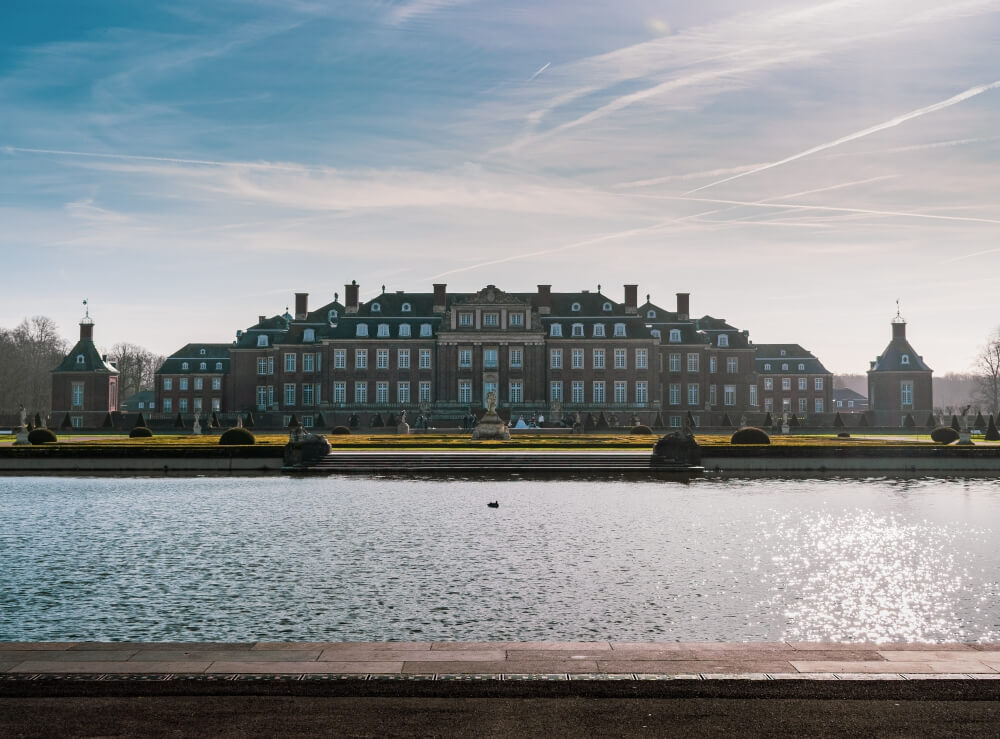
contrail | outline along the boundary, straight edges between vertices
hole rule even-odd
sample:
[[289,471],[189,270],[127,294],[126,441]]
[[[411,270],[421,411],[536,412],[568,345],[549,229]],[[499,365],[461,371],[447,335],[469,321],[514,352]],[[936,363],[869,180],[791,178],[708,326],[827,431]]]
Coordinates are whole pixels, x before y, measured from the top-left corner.
[[312,168],[302,166],[265,163],[232,162],[138,155],[47,149],[5,146],[1,149],[8,154],[15,152],[37,154],[97,158],[137,161],[149,161],[169,163],[245,169],[280,170],[285,171],[304,171]]
[[806,150],[777,161],[765,164],[750,170],[721,179],[683,193],[686,196],[736,179],[764,171],[799,159],[867,136],[898,125],[910,120],[951,106],[993,89],[1000,87],[1000,80],[995,82],[974,87],[969,89],[943,101],[911,111],[878,124]]
[[530,82],[536,78],[548,68],[550,67],[551,63],[547,62],[532,75],[527,81]]

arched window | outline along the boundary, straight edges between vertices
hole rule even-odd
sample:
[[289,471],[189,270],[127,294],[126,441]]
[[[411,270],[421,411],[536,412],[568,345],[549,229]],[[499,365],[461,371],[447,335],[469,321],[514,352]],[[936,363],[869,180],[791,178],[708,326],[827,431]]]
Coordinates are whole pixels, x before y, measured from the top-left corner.
[[583,324],[577,323],[573,323],[571,330],[571,335],[574,337],[580,337],[584,336],[584,329]]
[[82,354],[78,354],[76,357],[76,363],[79,364],[85,364],[85,356]]
[[594,324],[593,329],[593,337],[603,337],[606,335],[605,330],[605,324]]
[[399,337],[411,337],[411,328],[409,324],[401,324],[399,327]]
[[265,335],[258,335],[257,340],[257,347],[268,347],[268,337]]
[[370,308],[371,312],[381,312],[381,306],[379,303],[375,302],[376,303],[372,303]]
[[304,330],[303,335],[303,341],[308,342],[313,342],[315,339],[315,333],[314,329],[309,328]]
[[656,318],[657,315],[655,310],[651,309],[647,311],[647,318]]
[[207,363],[205,362],[201,362],[199,366],[199,370],[203,371],[207,370]]
[[781,349],[780,352],[780,356],[784,357],[787,353],[785,349]]
[[410,312],[412,311],[412,307],[410,303],[408,302],[404,302],[401,307],[401,311],[404,312]]
[[222,371],[223,369],[223,363],[221,362],[217,362],[215,366],[215,370],[218,371]]
[[359,323],[356,327],[356,337],[368,337],[368,325],[363,323]]
[[770,363],[766,363],[763,365],[764,371],[771,371],[771,365]]
[[388,324],[378,324],[377,333],[377,337],[389,337],[389,328]]
[[904,365],[909,365],[910,363],[910,358],[908,354],[903,354],[901,357],[901,364]]
[[626,327],[624,323],[615,323],[614,326],[614,336],[619,337],[626,337]]
[[718,347],[729,347],[728,339],[728,335],[724,334],[720,334],[718,337],[717,342]]
[[782,371],[787,371],[789,366],[787,363],[782,363],[781,367]]
[[674,343],[681,343],[681,331],[678,329],[670,329],[669,336],[669,342]]
[[581,310],[581,306],[579,302],[574,302],[571,306],[571,310],[574,312],[578,312]]
[[562,337],[561,324],[554,323],[550,325],[550,337]]
[[611,302],[605,302],[603,306],[603,310],[606,312],[610,312],[614,309]]
[[661,331],[658,329],[654,329],[650,331],[653,338],[660,339],[661,337]]
[[206,354],[206,350],[205,348],[201,348],[199,353],[202,357],[203,356]]
[[804,371],[805,369],[805,364],[803,363],[799,363],[798,366],[798,370],[800,371]]
[[189,363],[187,362],[183,362],[181,366],[181,369],[185,371],[189,370]]
[[338,311],[335,309],[330,309],[328,312],[328,322],[333,323],[338,319]]
[[420,337],[430,337],[432,334],[432,328],[430,323],[425,323],[420,325]]

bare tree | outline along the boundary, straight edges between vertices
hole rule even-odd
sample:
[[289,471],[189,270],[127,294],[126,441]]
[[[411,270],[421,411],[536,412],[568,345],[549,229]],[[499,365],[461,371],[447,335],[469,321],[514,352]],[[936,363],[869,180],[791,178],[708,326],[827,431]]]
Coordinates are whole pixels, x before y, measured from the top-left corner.
[[974,399],[991,414],[996,414],[1000,408],[1000,327],[993,333],[977,355],[974,366],[976,385]]
[[67,351],[66,342],[59,336],[56,324],[48,317],[36,316],[29,319],[24,319],[14,330],[0,329],[0,410],[6,413],[14,412],[21,404],[30,412],[46,415],[51,408],[51,372],[63,359]]
[[153,389],[155,380],[155,372],[165,359],[161,356],[156,355],[143,347],[127,343],[116,343],[108,354],[109,361],[113,362],[119,371],[119,390],[121,399],[125,399],[142,390]]

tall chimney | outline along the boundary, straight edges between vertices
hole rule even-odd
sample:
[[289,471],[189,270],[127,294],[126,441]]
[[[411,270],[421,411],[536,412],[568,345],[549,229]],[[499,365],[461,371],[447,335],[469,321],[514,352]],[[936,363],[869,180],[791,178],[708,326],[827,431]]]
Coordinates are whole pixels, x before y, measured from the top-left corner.
[[679,320],[687,320],[689,317],[689,301],[690,293],[676,293],[677,301],[677,311]]
[[434,294],[432,309],[434,313],[444,313],[447,306],[447,301],[446,284],[438,283],[433,284]]
[[537,304],[539,314],[551,314],[551,285],[538,285]]
[[80,341],[93,341],[93,322],[89,319],[83,319],[80,324]]
[[295,319],[298,321],[305,321],[308,313],[308,293],[297,293],[295,295]]
[[626,314],[637,314],[637,284],[624,284],[625,306]]
[[356,281],[352,279],[352,283],[345,285],[345,313],[357,313],[359,309],[359,287]]

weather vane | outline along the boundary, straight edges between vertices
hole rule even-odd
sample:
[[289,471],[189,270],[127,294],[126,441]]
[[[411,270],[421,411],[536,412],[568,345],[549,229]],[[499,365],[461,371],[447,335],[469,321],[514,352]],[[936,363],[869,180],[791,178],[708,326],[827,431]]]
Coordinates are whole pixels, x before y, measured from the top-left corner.
[[88,299],[83,299],[82,303],[85,308],[85,317],[89,318],[89,304]]

